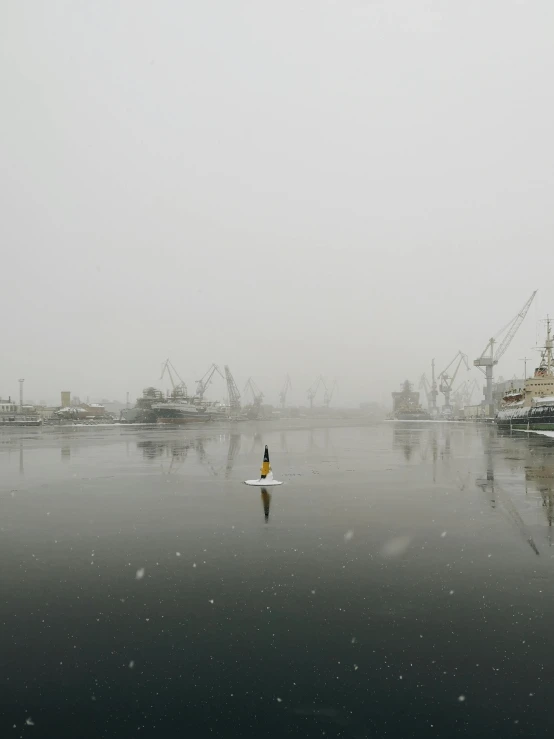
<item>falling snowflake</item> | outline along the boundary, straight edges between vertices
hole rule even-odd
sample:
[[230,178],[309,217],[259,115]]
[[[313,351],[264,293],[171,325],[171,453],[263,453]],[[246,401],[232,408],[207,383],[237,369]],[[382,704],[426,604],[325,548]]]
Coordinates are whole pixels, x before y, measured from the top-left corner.
[[179,557],[181,556],[181,553],[180,552],[176,552],[176,556]]
[[214,600],[212,599],[210,599],[209,602],[210,604],[214,604]]
[[27,726],[33,726],[35,725],[34,722],[31,717],[28,717],[25,722]]
[[357,664],[354,664],[354,669],[356,672],[359,668]]
[[142,580],[145,574],[145,568],[141,568],[136,571],[136,580]]
[[277,702],[281,703],[282,701],[283,700],[279,697],[277,697]]
[[134,660],[131,660],[128,665],[129,669],[133,669],[135,664]]
[[445,538],[447,535],[447,531],[443,531],[441,534],[441,538]]
[[457,697],[459,702],[464,702],[466,699],[465,695],[461,695]]
[[351,541],[354,537],[354,533],[352,530],[348,530],[344,535],[344,538],[345,542]]

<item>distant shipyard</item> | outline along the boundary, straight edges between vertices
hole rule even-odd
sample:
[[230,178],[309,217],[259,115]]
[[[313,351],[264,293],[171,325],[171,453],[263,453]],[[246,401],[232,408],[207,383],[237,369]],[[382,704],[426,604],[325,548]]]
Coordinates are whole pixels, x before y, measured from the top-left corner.
[[[248,377],[241,393],[228,364],[221,367],[213,362],[191,391],[169,358],[163,362],[160,380],[171,386],[164,391],[154,386],[146,386],[132,407],[127,396],[126,404],[107,401],[97,402],[82,401],[68,391],[61,391],[59,406],[52,407],[24,402],[24,379],[19,379],[19,402],[10,398],[0,401],[0,427],[53,425],[152,424],[171,426],[233,421],[254,421],[301,417],[345,417],[359,416],[372,420],[382,420],[387,412],[375,402],[360,403],[359,408],[345,411],[331,405],[339,385],[336,378],[330,383],[321,373],[305,392],[307,405],[295,406],[287,402],[293,382],[287,373],[281,387],[278,406],[265,402],[265,396],[253,377]],[[483,388],[475,378],[463,380],[456,385],[461,370],[470,371],[469,355],[459,350],[440,372],[436,372],[435,358],[430,361],[430,377],[425,372],[420,377],[417,391],[410,379],[405,379],[398,390],[392,391],[392,411],[387,418],[398,421],[489,421],[512,430],[554,430],[554,377],[552,324],[549,318],[545,319],[546,335],[538,364],[528,378],[526,357],[524,377],[494,381],[493,370],[507,351],[518,330],[523,322],[536,295],[535,290],[518,313],[493,337],[488,340],[482,354],[472,362],[484,375],[485,382]],[[226,396],[223,400],[208,400],[206,394],[211,382],[218,377],[225,382]],[[474,398],[482,389],[482,399],[475,403]]]
[[[164,391],[154,386],[146,386],[134,406],[110,401],[95,402],[83,401],[69,391],[61,391],[59,406],[24,403],[24,379],[19,380],[19,403],[12,399],[0,400],[0,427],[53,425],[150,424],[173,426],[231,421],[236,422],[308,417],[345,417],[360,416],[377,420],[384,416],[384,409],[380,409],[377,403],[362,403],[359,408],[346,411],[332,405],[338,386],[337,379],[330,382],[320,374],[305,393],[307,406],[296,406],[289,404],[289,392],[293,389],[290,375],[286,375],[279,391],[279,402],[277,406],[265,402],[265,396],[253,377],[248,377],[241,393],[228,365],[224,365],[223,370],[214,362],[197,382],[192,393],[170,359],[166,359],[162,366],[160,380],[171,386]],[[225,381],[227,396],[223,401],[207,400],[206,391],[216,376]]]

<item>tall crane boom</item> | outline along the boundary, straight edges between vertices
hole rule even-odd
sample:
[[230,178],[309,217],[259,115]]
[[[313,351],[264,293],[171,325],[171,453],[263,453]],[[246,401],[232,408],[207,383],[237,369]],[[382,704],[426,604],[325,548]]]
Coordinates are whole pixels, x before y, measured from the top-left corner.
[[421,376],[419,384],[419,389],[424,390],[428,405],[428,409],[432,416],[436,416],[438,414],[437,401],[438,393],[435,372],[435,359],[433,358],[431,362],[431,383],[430,383],[425,373]]
[[522,323],[533,301],[537,291],[535,290],[527,302],[513,320],[504,338],[495,353],[494,358],[496,364],[500,360],[508,348]]
[[[187,386],[171,362],[169,357],[162,366],[161,378],[162,380],[167,371],[172,387],[172,395],[175,396],[180,395],[187,396]],[[175,374],[180,383],[176,383],[172,373]]]
[[253,402],[255,406],[260,407],[264,398],[264,395],[254,381],[252,377],[249,377],[244,387],[244,391],[250,390],[253,398]]
[[215,363],[211,365],[211,366],[200,380],[197,381],[196,397],[202,400],[205,392],[214,375],[217,372],[223,379],[224,377],[219,367]]
[[467,379],[453,392],[454,402],[461,408],[471,405],[473,395],[476,389],[479,390],[479,385],[476,379]]
[[281,407],[284,411],[286,405],[286,401],[288,390],[292,390],[292,386],[290,377],[287,373],[283,387],[279,395],[280,403],[281,403]]
[[[535,290],[516,316],[498,332],[496,336],[491,338],[488,342],[480,357],[474,360],[474,366],[478,367],[486,375],[485,404],[489,406],[492,413],[493,395],[493,368],[504,354],[507,350],[525,317],[535,297],[537,290]],[[504,335],[496,351],[494,351],[494,345],[499,337]]]
[[332,385],[330,389],[328,389],[324,381],[323,382],[325,390],[324,395],[324,404],[328,409],[335,390],[337,386],[337,379],[335,378]]
[[[469,367],[467,355],[460,351],[459,351],[447,366],[439,375],[439,391],[443,393],[445,398],[444,410],[449,411],[451,410],[450,398],[453,384],[463,361],[467,369],[469,372]],[[449,370],[456,361],[457,359],[457,363],[453,372],[450,376],[448,373]]]
[[224,369],[228,392],[230,409],[231,409],[231,412],[236,412],[240,411],[241,407],[240,397],[240,393],[228,365],[225,365]]
[[419,383],[419,389],[423,391],[427,400],[429,412],[431,409],[431,387],[425,373],[421,377]]
[[314,408],[313,407],[313,402],[316,396],[318,390],[323,381],[322,375],[319,375],[314,382],[307,392],[307,396],[310,404],[310,409]]

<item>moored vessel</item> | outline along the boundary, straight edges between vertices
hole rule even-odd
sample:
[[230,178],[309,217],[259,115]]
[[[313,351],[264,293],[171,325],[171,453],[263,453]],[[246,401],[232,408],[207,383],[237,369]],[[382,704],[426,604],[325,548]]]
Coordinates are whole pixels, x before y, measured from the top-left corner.
[[402,391],[392,393],[393,403],[393,418],[397,420],[408,420],[412,421],[425,420],[431,420],[431,415],[420,406],[419,399],[419,392],[413,391],[413,386],[407,379],[402,385]]
[[510,388],[503,397],[502,405],[495,418],[497,425],[505,427],[535,430],[554,430],[554,370],[552,356],[554,344],[551,333],[551,319],[546,319],[547,329],[545,344],[541,349],[541,357],[539,365],[535,370],[533,376],[526,378],[524,388]]
[[43,421],[42,418],[36,415],[32,416],[16,415],[12,417],[0,417],[0,427],[33,427],[42,426]]

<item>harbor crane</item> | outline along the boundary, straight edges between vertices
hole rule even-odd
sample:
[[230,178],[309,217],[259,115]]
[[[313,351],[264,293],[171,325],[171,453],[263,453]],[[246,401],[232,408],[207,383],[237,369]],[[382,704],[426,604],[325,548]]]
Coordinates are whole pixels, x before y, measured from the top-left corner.
[[292,390],[292,386],[290,377],[287,373],[283,387],[279,395],[281,407],[284,411],[286,404],[287,394],[289,390]]
[[[187,386],[171,362],[169,357],[162,366],[162,370],[160,380],[163,379],[165,374],[168,374],[172,387],[172,397],[181,396],[187,396]],[[175,382],[174,374],[179,381],[180,382]]]
[[[465,364],[467,371],[469,371],[469,367],[467,355],[460,351],[459,351],[447,366],[439,375],[439,391],[444,394],[445,401],[444,406],[444,410],[451,410],[450,396],[452,391],[452,387],[462,362]],[[451,375],[447,374],[456,361],[458,361]]]
[[263,400],[264,399],[264,395],[254,381],[252,377],[249,377],[246,383],[244,388],[244,392],[250,389],[253,399],[253,404],[256,408],[260,408]]
[[322,375],[319,375],[314,382],[307,392],[307,396],[310,404],[310,409],[314,408],[313,407],[313,402],[315,398],[319,388],[322,383],[324,384],[323,377]]
[[475,391],[479,392],[480,388],[479,384],[476,379],[474,379],[470,389],[468,391],[467,405],[470,405]]
[[435,359],[432,359],[431,366],[431,384],[424,373],[420,379],[419,385],[419,389],[424,390],[428,405],[428,409],[432,416],[438,415],[437,402],[438,393],[435,375]]
[[225,365],[224,369],[227,386],[231,414],[240,412],[241,406],[240,398],[241,398],[238,388],[228,365]]
[[479,384],[475,378],[472,383],[469,379],[463,382],[453,393],[454,402],[460,409],[470,405],[474,393],[476,389],[479,390]]
[[430,398],[431,387],[425,373],[421,377],[418,386],[419,390],[423,390],[427,401],[428,406],[428,410],[431,411],[431,396]]
[[458,387],[454,393],[455,401],[459,404],[460,408],[471,405],[472,399],[475,392],[480,390],[479,384],[474,377],[473,382],[469,379],[465,381]]
[[205,392],[213,377],[216,372],[223,378],[225,378],[221,371],[219,367],[214,362],[201,379],[197,381],[196,397],[201,400],[202,400]]
[[330,389],[326,385],[324,380],[322,379],[324,387],[324,399],[323,401],[326,408],[329,408],[330,403],[334,394],[334,392],[337,387],[337,379],[335,378],[332,385]]
[[[522,308],[511,321],[507,324],[493,337],[488,342],[480,357],[474,360],[474,366],[478,367],[485,375],[486,379],[485,398],[485,405],[489,406],[489,412],[492,412],[493,398],[493,367],[497,364],[508,348],[525,317],[535,297],[537,290],[535,290]],[[498,346],[495,352],[495,342],[496,344],[501,336],[502,338]]]

